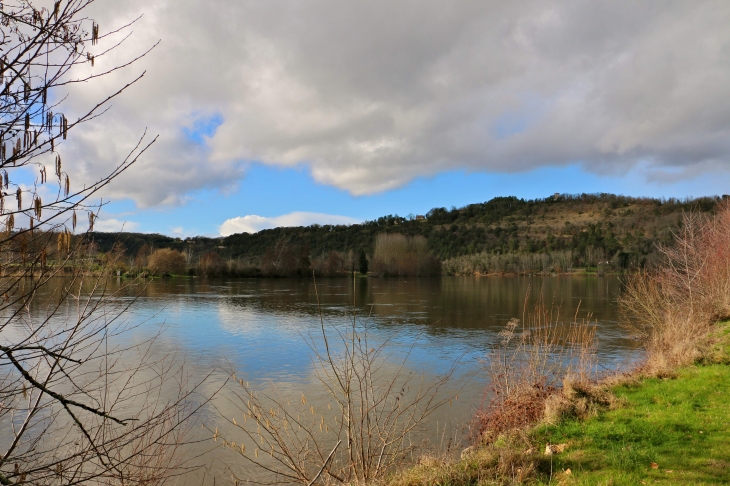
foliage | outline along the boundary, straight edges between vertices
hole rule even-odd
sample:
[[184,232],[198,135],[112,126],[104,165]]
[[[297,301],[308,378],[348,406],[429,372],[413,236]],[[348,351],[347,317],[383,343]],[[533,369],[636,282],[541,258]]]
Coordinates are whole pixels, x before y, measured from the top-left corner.
[[358,269],[361,274],[367,274],[369,269],[369,262],[365,253],[364,249],[361,249],[358,258]]
[[[615,271],[653,266],[658,257],[655,244],[673,244],[672,232],[680,229],[682,211],[693,209],[701,213],[712,212],[721,198],[675,199],[665,200],[627,197],[608,194],[563,195],[527,200],[511,197],[499,197],[486,202],[453,209],[437,208],[429,211],[427,219],[411,219],[390,215],[355,225],[314,225],[307,227],[267,229],[254,234],[241,233],[222,238],[197,237],[184,239],[133,233],[113,234],[93,233],[101,252],[107,251],[119,240],[133,256],[145,243],[152,248],[171,248],[194,256],[189,263],[195,265],[202,255],[215,251],[226,264],[220,273],[237,275],[255,266],[270,275],[263,264],[266,254],[283,245],[297,253],[297,248],[307,248],[307,258],[323,260],[331,250],[344,254],[361,250],[372,256],[378,234],[399,233],[408,236],[423,236],[428,241],[428,251],[444,263],[444,272],[462,274],[505,272],[531,272],[568,271],[574,267],[595,267],[599,273],[605,270]],[[308,274],[303,266],[297,266],[289,275]]]

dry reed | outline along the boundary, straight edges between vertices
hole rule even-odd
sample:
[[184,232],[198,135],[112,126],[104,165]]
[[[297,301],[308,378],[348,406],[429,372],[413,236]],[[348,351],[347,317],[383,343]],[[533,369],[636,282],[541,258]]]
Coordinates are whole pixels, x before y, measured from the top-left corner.
[[472,433],[475,439],[481,442],[487,442],[506,432],[524,429],[546,418],[554,420],[560,417],[567,409],[574,390],[581,388],[588,388],[595,371],[595,323],[589,318],[579,320],[576,313],[574,318],[568,322],[561,321],[559,309],[553,306],[547,307],[541,295],[533,308],[528,311],[527,297],[522,321],[513,318],[500,334],[500,342],[492,348],[485,363],[485,369],[490,380],[488,401],[477,413],[472,424]]

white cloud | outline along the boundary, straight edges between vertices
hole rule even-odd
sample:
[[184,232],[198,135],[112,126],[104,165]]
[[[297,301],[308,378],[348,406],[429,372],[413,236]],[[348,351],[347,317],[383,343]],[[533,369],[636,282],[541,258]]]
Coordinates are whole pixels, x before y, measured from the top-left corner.
[[123,231],[127,232],[131,232],[138,228],[138,223],[130,221],[123,221],[113,218],[105,219],[101,218],[94,222],[94,230],[101,232],[119,232]]
[[286,227],[309,226],[315,224],[349,225],[360,222],[357,219],[345,216],[308,212],[293,212],[291,213],[274,217],[264,217],[256,215],[249,215],[228,219],[220,226],[220,235],[227,236],[237,233],[255,233],[264,229],[280,227]]
[[[649,164],[654,171],[696,175],[730,167],[730,28],[730,3],[707,0],[688,2],[586,2],[578,0],[469,1],[441,2],[408,0],[360,2],[268,0],[264,1],[131,0],[124,2],[99,0],[91,13],[107,30],[145,12],[123,49],[97,61],[97,71],[108,67],[162,39],[162,44],[133,68],[89,84],[72,87],[67,112],[80,112],[82,100],[97,101],[146,68],[146,77],[116,101],[103,120],[73,130],[68,144],[61,149],[78,184],[88,183],[122,159],[144,129],[161,136],[145,158],[108,189],[109,196],[133,198],[140,206],[184,203],[191,192],[202,188],[232,190],[244,175],[243,160],[279,166],[308,165],[315,180],[356,193],[368,194],[400,186],[413,178],[453,169],[512,172],[579,161],[595,173],[623,173],[639,164]],[[184,131],[219,115],[221,126],[194,140]]]

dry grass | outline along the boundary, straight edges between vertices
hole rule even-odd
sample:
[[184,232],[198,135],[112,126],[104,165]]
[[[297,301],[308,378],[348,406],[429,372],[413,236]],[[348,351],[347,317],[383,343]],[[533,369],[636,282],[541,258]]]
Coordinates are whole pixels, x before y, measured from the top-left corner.
[[[478,411],[472,424],[473,437],[480,442],[490,442],[506,432],[521,430],[537,423],[547,416],[561,415],[570,408],[567,404],[573,397],[575,390],[587,389],[593,374],[595,363],[595,324],[589,319],[578,320],[577,316],[568,322],[561,321],[558,309],[547,306],[541,297],[530,312],[525,311],[522,322],[513,318],[500,334],[501,342],[491,350],[484,367],[491,381],[488,403]],[[571,390],[566,395],[563,390]]]
[[392,486],[461,485],[505,485],[520,484],[528,481],[536,475],[538,453],[529,443],[523,435],[515,433],[504,437],[496,443],[471,450],[458,461],[450,461],[443,458],[428,456],[421,459],[418,465],[395,475],[387,485]]

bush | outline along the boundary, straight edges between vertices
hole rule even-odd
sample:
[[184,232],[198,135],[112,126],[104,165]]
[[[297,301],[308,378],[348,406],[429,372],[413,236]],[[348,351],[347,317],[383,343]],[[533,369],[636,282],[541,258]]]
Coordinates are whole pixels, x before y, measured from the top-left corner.
[[152,272],[159,275],[174,274],[184,274],[186,267],[186,259],[184,254],[175,250],[165,248],[161,249],[155,250],[149,258],[148,266]]
[[620,301],[624,326],[641,341],[648,353],[648,366],[656,371],[689,363],[699,358],[708,347],[713,323],[730,315],[730,206],[730,202],[724,201],[719,204],[717,212],[709,217],[693,212],[684,214],[681,229],[674,235],[674,246],[658,246],[662,259],[658,268],[651,272],[643,272],[629,278],[626,283],[626,290]]
[[541,295],[531,312],[525,312],[522,321],[513,318],[500,334],[500,341],[490,350],[485,365],[485,370],[490,380],[489,398],[483,407],[477,411],[472,426],[472,436],[479,442],[491,442],[501,434],[522,430],[541,421],[549,410],[563,401],[561,397],[590,382],[595,372],[595,338],[596,324],[588,319],[561,322],[558,309],[546,307]]
[[441,274],[441,266],[440,261],[430,255],[427,249],[427,240],[422,236],[408,236],[400,234],[390,234],[382,233],[377,236],[375,246],[372,265],[372,270],[385,276],[433,276]]

